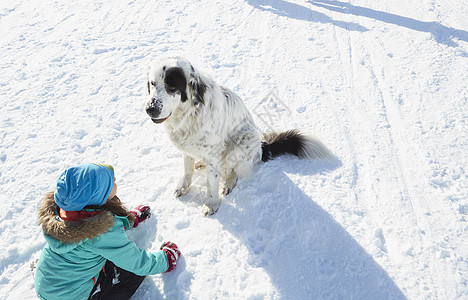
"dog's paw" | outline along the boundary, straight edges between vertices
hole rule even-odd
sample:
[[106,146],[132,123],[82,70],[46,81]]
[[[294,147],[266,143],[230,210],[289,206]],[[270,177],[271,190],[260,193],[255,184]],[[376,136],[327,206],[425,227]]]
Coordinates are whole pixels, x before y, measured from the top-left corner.
[[232,190],[232,189],[228,187],[224,187],[222,190],[221,195],[225,196],[229,194]]
[[181,177],[178,183],[175,192],[174,190],[174,195],[177,197],[183,196],[187,194],[188,193],[190,189],[191,179],[187,179],[184,175],[183,177]]
[[225,183],[225,184],[221,192],[222,195],[225,196],[229,194],[236,186],[238,179],[236,176],[234,179],[232,179]]
[[201,170],[206,168],[206,166],[204,162],[205,161],[200,160],[200,161],[195,162],[194,168],[198,170]]
[[175,197],[178,197],[186,195],[189,192],[190,188],[191,187],[179,187],[181,188],[177,188],[174,192]]
[[219,204],[214,206],[215,207],[211,207],[205,204],[204,204],[202,208],[202,213],[204,216],[208,216],[213,214],[217,212],[219,208]]

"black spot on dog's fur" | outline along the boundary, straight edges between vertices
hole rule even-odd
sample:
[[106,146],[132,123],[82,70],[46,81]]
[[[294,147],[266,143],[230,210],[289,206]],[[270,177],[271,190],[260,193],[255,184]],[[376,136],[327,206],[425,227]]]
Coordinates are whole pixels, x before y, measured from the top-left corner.
[[206,83],[198,76],[192,74],[192,78],[190,82],[192,86],[193,92],[193,103],[196,107],[199,103],[204,104],[204,95],[206,91],[207,87]]
[[184,102],[187,100],[186,85],[187,87],[187,80],[184,73],[182,69],[177,67],[175,67],[167,69],[166,74],[164,79],[165,87],[166,91],[170,94],[175,94],[173,93],[179,92],[181,95],[181,101]]

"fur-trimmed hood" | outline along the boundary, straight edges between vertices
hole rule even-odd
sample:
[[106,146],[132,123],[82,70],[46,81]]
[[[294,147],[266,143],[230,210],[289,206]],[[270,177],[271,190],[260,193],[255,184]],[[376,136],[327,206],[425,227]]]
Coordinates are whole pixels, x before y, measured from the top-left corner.
[[[104,209],[102,213],[79,221],[64,221],[58,218],[56,213],[57,209],[54,199],[54,192],[52,191],[45,196],[40,205],[38,216],[39,222],[50,245],[48,236],[58,241],[58,245],[65,244],[74,244],[75,246],[86,239],[92,239],[108,231],[114,225],[115,219],[114,214],[109,211]],[[108,201],[119,206],[123,206],[117,196]]]

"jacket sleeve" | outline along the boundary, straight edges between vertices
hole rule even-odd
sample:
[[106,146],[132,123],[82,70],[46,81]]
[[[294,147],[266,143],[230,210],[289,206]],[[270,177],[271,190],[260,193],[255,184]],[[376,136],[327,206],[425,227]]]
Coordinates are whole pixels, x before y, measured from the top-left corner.
[[164,251],[148,252],[143,249],[138,248],[135,243],[129,240],[124,230],[123,223],[116,219],[115,225],[106,233],[90,241],[91,245],[91,251],[96,253],[113,262],[116,266],[140,276],[145,276],[165,272],[169,266],[167,257]]

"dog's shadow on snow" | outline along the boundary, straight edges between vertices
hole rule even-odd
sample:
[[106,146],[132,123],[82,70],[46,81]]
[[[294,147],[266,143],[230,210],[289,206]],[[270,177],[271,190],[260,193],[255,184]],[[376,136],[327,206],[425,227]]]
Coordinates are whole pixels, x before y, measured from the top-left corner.
[[[253,177],[241,180],[236,188],[223,202],[219,211],[214,216],[226,229],[243,242],[249,251],[248,263],[255,268],[263,268],[269,275],[273,284],[283,299],[407,299],[390,277],[343,227],[326,211],[319,206],[290,179],[287,174],[313,175],[331,171],[341,165],[340,161],[334,162],[305,161],[290,157],[284,157],[258,166]],[[337,201],[331,197],[329,201]]]

